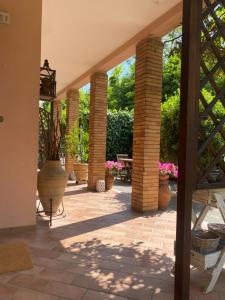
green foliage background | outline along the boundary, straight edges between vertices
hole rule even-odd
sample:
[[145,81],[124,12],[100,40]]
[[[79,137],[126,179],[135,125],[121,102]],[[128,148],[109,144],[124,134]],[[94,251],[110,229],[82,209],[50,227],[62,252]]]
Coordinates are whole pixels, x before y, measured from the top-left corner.
[[[116,155],[120,153],[127,153],[131,158],[132,154],[132,150],[133,130],[133,110],[129,111],[127,110],[121,111],[123,110],[117,111],[118,110],[111,111],[109,110],[107,114],[107,139],[106,160],[116,160]],[[89,112],[80,112],[80,126],[82,123],[82,131],[88,133]],[[75,141],[74,135],[72,131],[69,141],[71,141],[71,136],[74,143]],[[70,148],[72,149],[75,148],[71,146],[71,142],[69,142]],[[84,145],[86,150],[86,143],[85,145]],[[84,132],[83,135],[84,137]]]
[[108,113],[107,138],[107,150],[106,152],[107,160],[116,160],[116,154],[128,154],[131,158],[132,154],[132,150],[133,130],[133,110],[129,111],[127,110],[123,111],[122,110],[118,111],[109,111]]

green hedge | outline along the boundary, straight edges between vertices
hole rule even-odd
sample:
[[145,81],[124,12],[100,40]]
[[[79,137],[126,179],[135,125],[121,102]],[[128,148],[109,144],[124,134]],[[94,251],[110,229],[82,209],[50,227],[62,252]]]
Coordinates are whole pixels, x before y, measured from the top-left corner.
[[[133,129],[133,111],[127,111],[125,110],[121,111],[117,111],[108,111],[107,116],[107,136],[106,159],[109,160],[116,160],[116,154],[125,153],[132,157],[132,151]],[[80,119],[79,123],[82,124],[82,128],[86,131],[88,131],[89,115],[88,111],[81,111],[80,114]]]
[[[179,123],[180,107],[179,109],[180,101],[180,95],[178,90],[177,95],[169,97],[169,99],[161,105],[161,161],[171,161],[177,164],[178,158],[178,150],[179,142],[178,144],[179,134]],[[202,129],[208,137],[213,131],[215,126],[210,117],[204,118],[200,125]],[[218,122],[224,118],[225,114],[225,109],[221,102],[217,102],[213,107],[212,111],[216,118]],[[216,149],[220,149],[224,144],[223,139],[219,133],[217,133],[211,143]],[[205,151],[201,157],[201,163],[206,166],[210,163],[211,158],[208,151]],[[207,103],[209,103],[214,99],[214,95],[207,90],[205,88],[202,92]],[[203,105],[199,105],[200,112],[204,111]],[[199,137],[199,146],[204,141]],[[223,129],[225,129],[225,125],[223,125]]]
[[160,139],[161,161],[168,162],[168,161],[172,162],[177,163],[178,157],[178,149],[179,127],[179,114],[180,96],[178,92],[177,95],[169,97],[167,101],[161,104],[161,135]]
[[107,138],[107,147],[106,154],[107,160],[115,160],[116,158],[116,154],[127,154],[132,157],[132,151],[133,129],[133,111],[109,111],[108,113]]

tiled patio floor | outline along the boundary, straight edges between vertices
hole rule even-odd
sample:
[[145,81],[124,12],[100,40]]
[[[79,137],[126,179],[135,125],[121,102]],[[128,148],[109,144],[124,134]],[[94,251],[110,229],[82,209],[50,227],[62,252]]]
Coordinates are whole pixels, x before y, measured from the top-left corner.
[[[0,276],[0,300],[60,300],[71,299],[94,300],[106,300],[110,299],[119,300],[132,299],[147,300],[168,300],[173,299],[173,288],[174,280],[170,273],[173,263],[173,243],[175,236],[175,222],[176,214],[174,210],[158,213],[139,214],[131,211],[130,206],[130,194],[112,191],[102,194],[87,192],[85,186],[75,186],[71,184],[67,189],[64,200],[67,216],[53,221],[53,226],[49,230],[47,222],[42,220],[38,222],[37,230],[18,234],[1,236],[1,243],[22,239],[28,242],[34,265],[33,270],[7,274]],[[209,278],[208,275],[192,270],[192,277],[191,300],[225,300],[225,273],[222,274],[214,292],[206,296],[202,294],[202,288]]]

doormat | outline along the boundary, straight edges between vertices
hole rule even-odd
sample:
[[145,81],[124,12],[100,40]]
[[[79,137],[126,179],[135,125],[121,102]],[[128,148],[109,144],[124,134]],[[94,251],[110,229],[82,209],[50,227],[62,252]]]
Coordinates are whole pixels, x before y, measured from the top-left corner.
[[0,244],[0,274],[11,272],[20,271],[29,269],[33,268],[32,260],[31,259],[26,242],[22,241],[6,244]]

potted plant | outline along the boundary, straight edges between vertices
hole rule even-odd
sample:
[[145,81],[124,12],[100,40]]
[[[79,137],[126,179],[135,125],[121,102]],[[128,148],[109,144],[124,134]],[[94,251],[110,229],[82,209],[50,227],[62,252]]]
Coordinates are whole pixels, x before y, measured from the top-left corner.
[[111,190],[114,182],[114,178],[122,169],[123,168],[121,163],[120,162],[110,161],[106,161],[105,165],[106,173],[105,178],[105,182],[106,190]]
[[66,137],[66,151],[70,156],[74,158],[74,170],[76,178],[76,181],[79,183],[87,182],[88,178],[88,150],[89,134],[81,127],[76,126],[75,124],[72,130]]
[[61,125],[59,119],[57,118],[58,121],[52,119],[50,112],[47,118],[40,120],[40,128],[42,144],[43,145],[45,158],[46,159],[42,168],[38,174],[38,178],[37,185],[39,197],[44,211],[47,215],[51,213],[56,214],[63,199],[64,193],[68,178],[68,174],[61,166],[60,160],[61,138]]
[[172,176],[173,178],[178,176],[178,170],[173,163],[159,163],[159,203],[158,205],[159,209],[164,209],[168,208],[169,203],[171,199],[171,190],[169,184],[169,177]]

